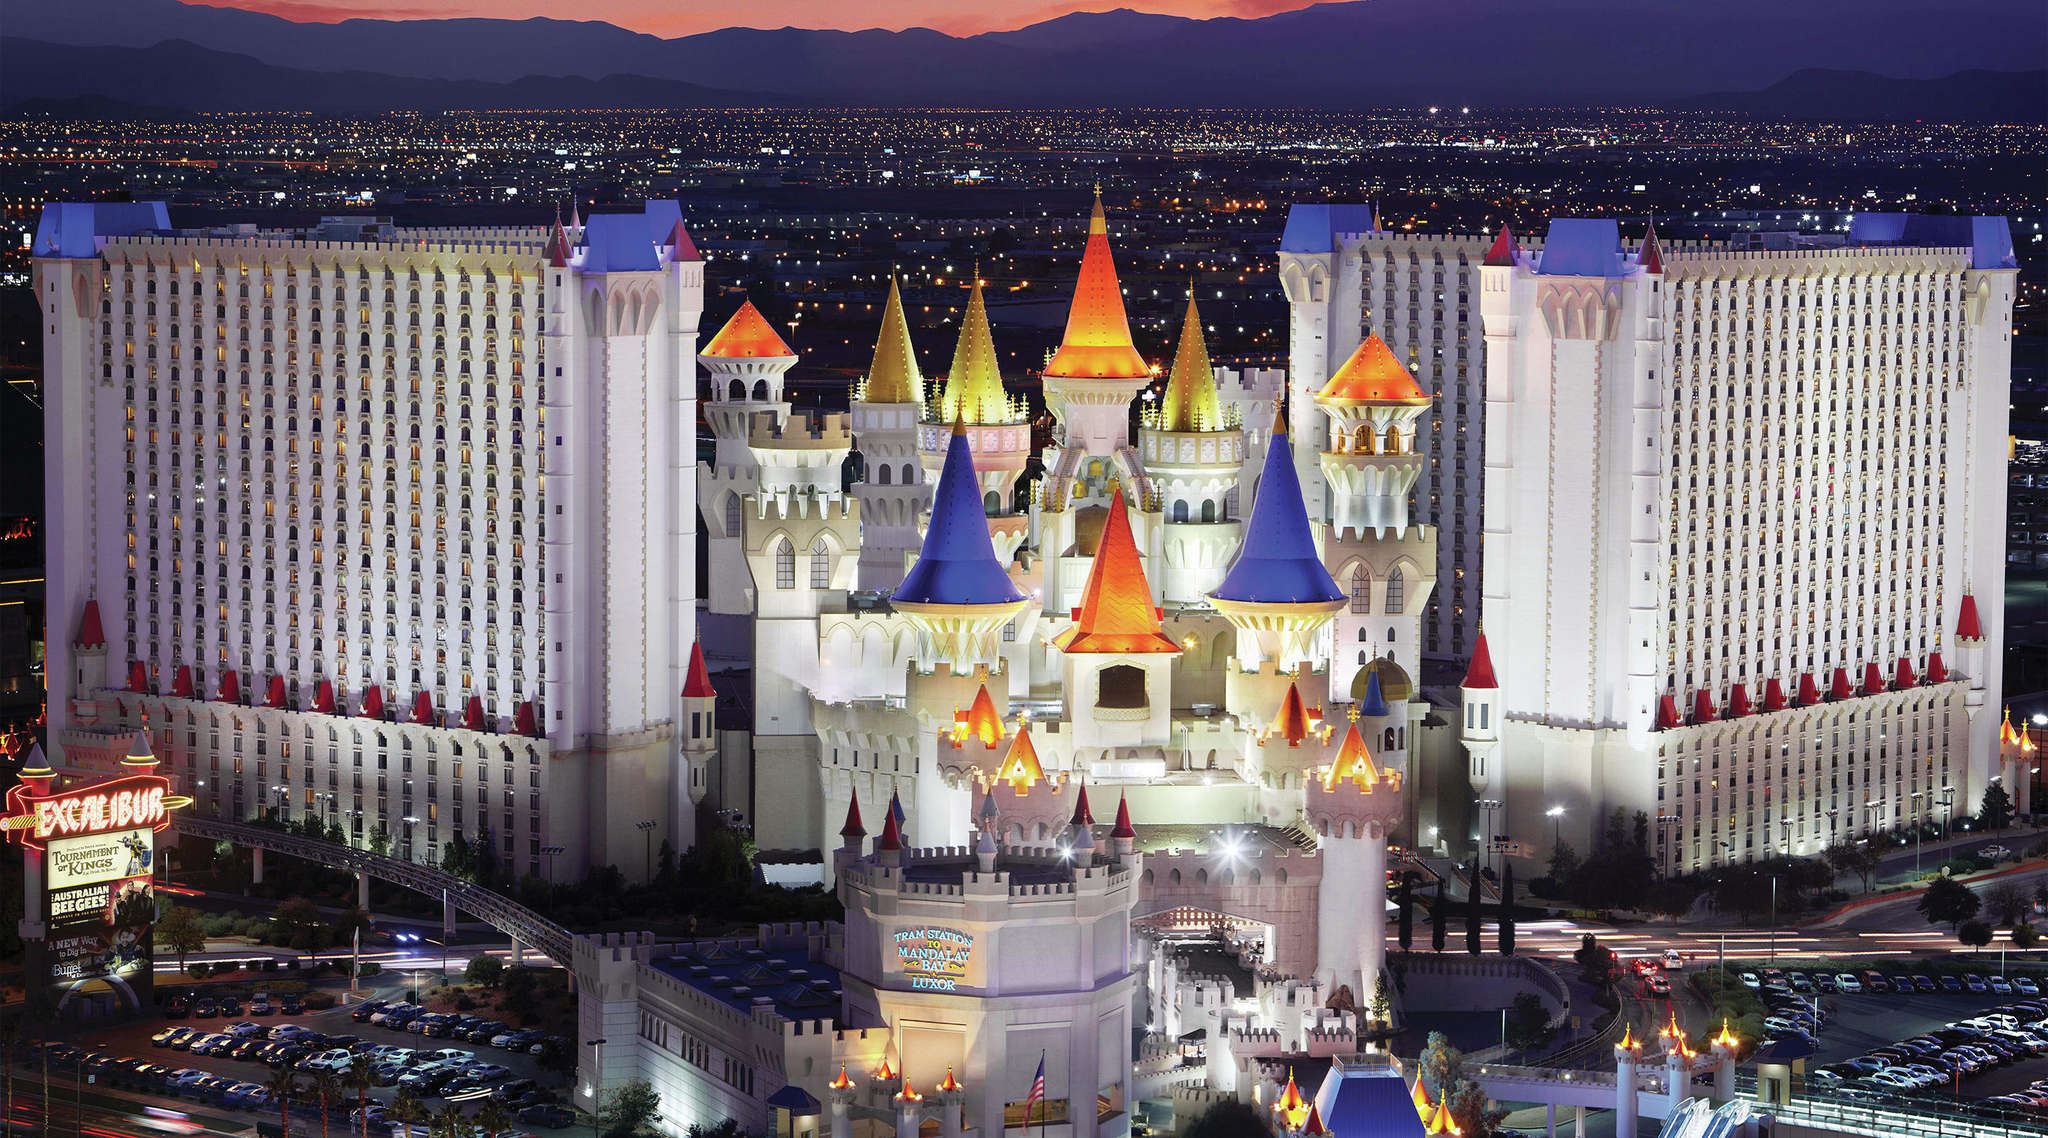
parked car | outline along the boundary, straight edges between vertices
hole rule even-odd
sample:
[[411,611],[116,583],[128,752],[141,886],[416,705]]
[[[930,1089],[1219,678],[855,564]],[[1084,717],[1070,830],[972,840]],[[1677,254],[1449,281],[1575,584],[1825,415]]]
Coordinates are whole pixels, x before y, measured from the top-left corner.
[[248,1014],[255,1016],[267,1016],[273,1014],[273,1008],[267,996],[259,996],[252,1000],[248,1007]]
[[281,998],[279,1006],[283,1015],[299,1015],[305,1010],[302,998],[293,994],[288,994]]
[[192,1012],[194,1018],[213,1018],[220,1014],[218,1002],[211,998],[201,998],[193,1005]]
[[2040,994],[2041,990],[2037,982],[2030,977],[2020,976],[2013,979],[2014,986],[2019,993],[2031,996]]
[[375,1013],[389,1006],[391,1002],[381,999],[372,999],[358,1005],[351,1011],[351,1017],[354,1022],[362,1023],[369,1022]]
[[521,1122],[529,1125],[552,1129],[562,1129],[574,1124],[574,1114],[566,1107],[551,1104],[531,1106],[520,1110],[517,1116]]
[[230,996],[220,998],[218,1002],[221,1016],[236,1016],[244,1014],[242,1005],[238,998]]
[[1964,984],[1968,991],[1975,993],[1986,993],[1989,989],[1985,978],[1977,974],[1968,974],[1964,979]]
[[1863,991],[1862,983],[1853,973],[1843,972],[1835,976],[1836,985],[1839,991],[1852,994],[1857,994]]

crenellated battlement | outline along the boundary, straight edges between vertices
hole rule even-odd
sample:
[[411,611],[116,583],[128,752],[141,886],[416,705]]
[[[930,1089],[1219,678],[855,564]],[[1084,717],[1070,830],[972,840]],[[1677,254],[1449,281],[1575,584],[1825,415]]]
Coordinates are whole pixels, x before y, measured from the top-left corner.
[[783,422],[772,416],[755,417],[749,426],[748,446],[766,449],[815,449],[819,450],[850,449],[854,443],[850,415],[842,412],[796,413]]

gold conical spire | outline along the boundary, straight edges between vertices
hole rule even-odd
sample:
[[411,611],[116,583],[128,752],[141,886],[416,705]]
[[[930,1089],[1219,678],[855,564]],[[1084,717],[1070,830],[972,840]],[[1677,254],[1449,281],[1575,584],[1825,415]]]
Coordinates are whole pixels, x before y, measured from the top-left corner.
[[1106,221],[1098,187],[1068,321],[1061,346],[1043,371],[1047,378],[1148,378],[1152,372],[1133,344],[1107,233]]
[[978,425],[1012,421],[1010,403],[1004,392],[985,307],[980,279],[977,275],[972,286],[955,353],[940,400],[938,419]]
[[869,369],[858,396],[863,402],[878,404],[923,403],[923,378],[918,370],[896,279],[892,275],[883,318]]
[[1186,316],[1161,407],[1160,424],[1163,430],[1176,432],[1212,432],[1224,429],[1220,402],[1195,300],[1190,291]]

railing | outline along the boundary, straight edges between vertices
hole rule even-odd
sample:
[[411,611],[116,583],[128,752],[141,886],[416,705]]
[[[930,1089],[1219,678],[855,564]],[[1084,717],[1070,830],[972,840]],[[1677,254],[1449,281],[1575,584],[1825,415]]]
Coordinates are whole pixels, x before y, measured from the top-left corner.
[[[2017,1107],[2000,1118],[1961,1114],[1933,1100],[1885,1104],[1813,1096],[1811,1086],[1785,1104],[1758,1104],[1758,1109],[1786,1120],[1874,1138],[1897,1138],[1907,1135],[1929,1138],[2006,1138],[2013,1135],[2048,1135],[2048,1125]],[[1736,1077],[1735,1089],[1738,1096],[1754,1095],[1755,1075],[1743,1073]]]
[[573,935],[567,929],[494,892],[434,868],[342,844],[259,826],[199,816],[179,817],[174,825],[180,834],[265,849],[351,872],[360,872],[430,896],[444,895],[451,905],[482,920],[524,944],[536,948],[563,967],[571,966]]

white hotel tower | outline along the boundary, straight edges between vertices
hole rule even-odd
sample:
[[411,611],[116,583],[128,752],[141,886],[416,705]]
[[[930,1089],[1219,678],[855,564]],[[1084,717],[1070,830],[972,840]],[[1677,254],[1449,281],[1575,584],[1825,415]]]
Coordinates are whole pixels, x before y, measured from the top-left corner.
[[1677,869],[1782,853],[1806,855],[1869,830],[1942,816],[1942,792],[1952,787],[1956,813],[1971,811],[1997,770],[2007,417],[2016,262],[2004,219],[1863,214],[1842,246],[1754,252],[1660,248],[1653,233],[1625,247],[1614,220],[1556,219],[1536,255],[1503,232],[1480,269],[1486,352],[1484,634],[1499,687],[1467,691],[1465,735],[1474,745],[1473,796],[1505,802],[1505,834],[1549,838],[1546,812],[1561,805],[1563,837],[1582,849],[1610,810],[1643,811],[1656,820],[1659,864]]
[[679,849],[691,844],[694,806],[679,733],[694,624],[696,363],[704,269],[672,201],[564,227],[396,230],[360,219],[329,219],[312,231],[174,230],[162,203],[47,205],[32,248],[45,351],[50,740],[56,762],[104,749],[145,723],[158,753],[207,810],[228,817],[318,812],[366,842],[381,832],[399,854],[430,858],[456,834],[492,833],[501,868],[574,879],[592,864],[645,872],[644,821]]

